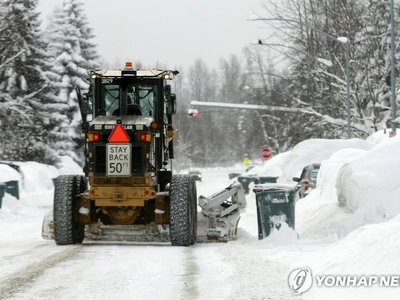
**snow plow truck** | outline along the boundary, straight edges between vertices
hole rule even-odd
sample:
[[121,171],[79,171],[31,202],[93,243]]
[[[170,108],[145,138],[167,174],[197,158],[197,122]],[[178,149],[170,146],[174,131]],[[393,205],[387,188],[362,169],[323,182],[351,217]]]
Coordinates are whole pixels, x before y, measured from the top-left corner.
[[90,71],[91,85],[88,93],[77,92],[82,118],[82,128],[85,138],[85,155],[84,175],[61,175],[55,179],[54,202],[53,211],[48,213],[43,221],[42,236],[46,239],[54,239],[57,245],[81,244],[84,239],[143,242],[169,242],[174,246],[189,246],[201,240],[227,241],[235,238],[241,210],[247,205],[241,185],[236,183],[209,198],[201,197],[202,213],[197,212],[197,196],[195,179],[188,175],[172,175],[171,161],[174,157],[173,138],[176,132],[172,122],[172,116],[176,111],[176,97],[168,83],[180,72],[168,70],[135,70],[128,61],[124,69]]

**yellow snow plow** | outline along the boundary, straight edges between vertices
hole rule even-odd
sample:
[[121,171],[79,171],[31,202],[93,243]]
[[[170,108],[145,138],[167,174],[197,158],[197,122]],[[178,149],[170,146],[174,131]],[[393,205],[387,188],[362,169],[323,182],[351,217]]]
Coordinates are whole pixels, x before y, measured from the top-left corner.
[[173,175],[171,169],[171,161],[174,157],[173,138],[176,131],[172,123],[172,116],[176,110],[176,98],[167,82],[175,77],[180,72],[168,70],[134,70],[131,63],[127,63],[123,70],[101,70],[91,72],[91,86],[89,92],[83,95],[77,90],[82,117],[82,129],[85,136],[85,158],[84,175],[61,175],[55,181],[54,202],[53,211],[46,214],[43,222],[42,235],[45,239],[54,239],[57,245],[81,244],[84,239],[101,240],[151,242],[169,242],[175,246],[187,246],[206,240],[226,241],[235,238],[241,210],[247,205],[241,185],[236,183],[209,198],[201,197],[199,202],[202,212],[197,212],[197,194],[195,179],[189,175]]

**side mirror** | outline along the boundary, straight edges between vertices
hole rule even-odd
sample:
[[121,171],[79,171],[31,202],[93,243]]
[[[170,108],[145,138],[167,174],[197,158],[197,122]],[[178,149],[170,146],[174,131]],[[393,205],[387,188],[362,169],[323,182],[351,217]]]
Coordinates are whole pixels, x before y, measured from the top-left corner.
[[172,93],[171,93],[169,99],[168,98],[167,108],[167,112],[165,112],[169,115],[176,114],[176,95]]
[[88,131],[90,126],[89,122],[83,122],[81,125],[81,129],[83,132],[87,132]]
[[87,114],[85,115],[92,114],[92,106],[93,102],[92,95],[88,93],[84,93],[82,99],[82,114]]
[[[87,116],[92,114],[92,107],[93,103],[92,96],[90,93],[86,93],[82,95],[79,87],[77,87],[76,89],[77,99],[78,97],[79,108],[81,113],[82,121],[85,122],[87,121]],[[91,91],[91,86],[90,89]]]
[[296,177],[294,177],[291,179],[295,182],[300,182],[300,179]]

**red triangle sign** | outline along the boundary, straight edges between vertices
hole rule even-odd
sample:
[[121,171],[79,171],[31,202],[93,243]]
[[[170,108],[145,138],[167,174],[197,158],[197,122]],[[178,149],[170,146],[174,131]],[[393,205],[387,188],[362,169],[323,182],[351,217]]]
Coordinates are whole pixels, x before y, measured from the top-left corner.
[[122,125],[123,124],[116,124],[116,125],[112,131],[108,138],[108,141],[111,143],[128,143],[130,139],[126,131]]

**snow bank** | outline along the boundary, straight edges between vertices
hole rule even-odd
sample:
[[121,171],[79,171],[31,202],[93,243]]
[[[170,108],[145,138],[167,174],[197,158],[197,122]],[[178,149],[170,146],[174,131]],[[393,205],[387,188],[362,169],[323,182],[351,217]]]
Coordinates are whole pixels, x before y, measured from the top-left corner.
[[21,176],[18,171],[14,169],[9,166],[4,164],[0,164],[0,182],[5,182],[13,180],[17,180],[19,181],[21,180]]
[[82,174],[82,169],[70,157],[63,157],[60,170],[55,167],[35,162],[11,162],[19,167],[19,172],[7,165],[0,164],[0,182],[6,182],[12,180],[17,180],[19,184],[19,192],[20,200],[6,193],[3,199],[0,211],[0,219],[22,219],[28,216],[35,216],[43,214],[43,208],[47,209],[52,206],[54,186],[53,179],[62,174]]
[[369,136],[366,140],[368,142],[376,145],[379,144],[387,142],[390,140],[396,139],[400,139],[400,132],[398,129],[397,131],[397,135],[394,137],[390,137],[389,135],[392,130],[391,129],[387,129],[385,130],[381,130],[374,133]]
[[49,189],[53,188],[53,184],[52,179],[58,176],[58,171],[56,167],[43,164],[35,162],[15,162],[15,164],[20,166],[20,168],[22,179],[22,186],[20,186],[23,192],[29,193],[34,192],[38,192]]
[[313,163],[320,163],[324,160],[329,159],[332,154],[340,150],[348,148],[364,150],[369,150],[374,146],[373,144],[360,139],[340,140],[316,139],[310,139],[297,144],[290,152],[290,154],[286,156],[282,166],[282,175],[278,180],[278,182],[292,182],[292,178],[299,175],[304,167]]
[[59,164],[58,170],[60,175],[64,174],[65,175],[83,175],[83,168],[76,163],[71,157],[67,156],[63,156],[61,157],[61,161]]
[[336,239],[344,237],[350,232],[365,224],[363,213],[351,214],[339,207],[337,197],[336,189],[335,187],[338,173],[342,166],[367,153],[367,151],[358,149],[343,149],[336,152],[327,160],[322,161],[320,170],[318,174],[316,189],[311,192],[308,196],[298,201],[296,205],[296,228],[301,238],[319,238],[332,237]]
[[323,202],[333,202],[337,203],[337,196],[335,187],[336,183],[337,175],[340,169],[343,165],[352,161],[356,158],[366,153],[368,151],[357,149],[344,149],[336,152],[327,160],[322,161],[320,169],[318,173],[317,182],[317,187],[319,191],[319,196]]
[[366,222],[371,223],[382,222],[394,217],[400,213],[400,199],[399,201],[400,189],[399,179],[400,161],[399,157],[400,149],[400,139],[393,139],[380,144],[360,157],[342,167],[338,176],[337,183],[338,200],[340,205],[347,209],[351,214],[362,210]]
[[[41,195],[32,195],[29,197],[19,200],[12,196],[6,193],[4,197],[2,202],[2,206],[0,210],[0,220],[22,220],[28,217],[35,217],[44,215],[42,207],[52,205],[52,194],[44,193],[39,194]],[[37,201],[33,201],[35,197]],[[43,202],[46,200],[47,204]]]
[[317,180],[317,188],[306,197],[298,201],[296,205],[296,229],[301,238],[318,238],[333,237],[337,239],[343,238],[351,232],[367,224],[384,222],[400,214],[400,203],[398,195],[400,194],[400,185],[398,179],[398,170],[400,170],[400,160],[398,156],[400,149],[400,139],[393,138],[382,142],[368,151],[357,149],[345,149],[335,152],[329,159],[322,161]]
[[[333,275],[337,274],[344,275],[390,275],[397,274],[400,269],[400,258],[398,254],[400,253],[400,214],[397,217],[386,223],[369,225],[364,226],[352,232],[345,238],[329,246],[319,253],[315,253],[307,259],[301,263],[311,267],[314,275]],[[377,285],[366,288],[351,288],[328,287],[330,288],[316,287],[315,286],[306,294],[308,299],[398,299],[399,293],[398,288],[382,288]]]
[[281,153],[274,156],[269,160],[264,162],[265,163],[261,166],[257,166],[247,172],[250,174],[256,174],[260,176],[264,176],[279,177],[282,175],[282,166],[286,159],[290,154],[290,151],[282,153]]

